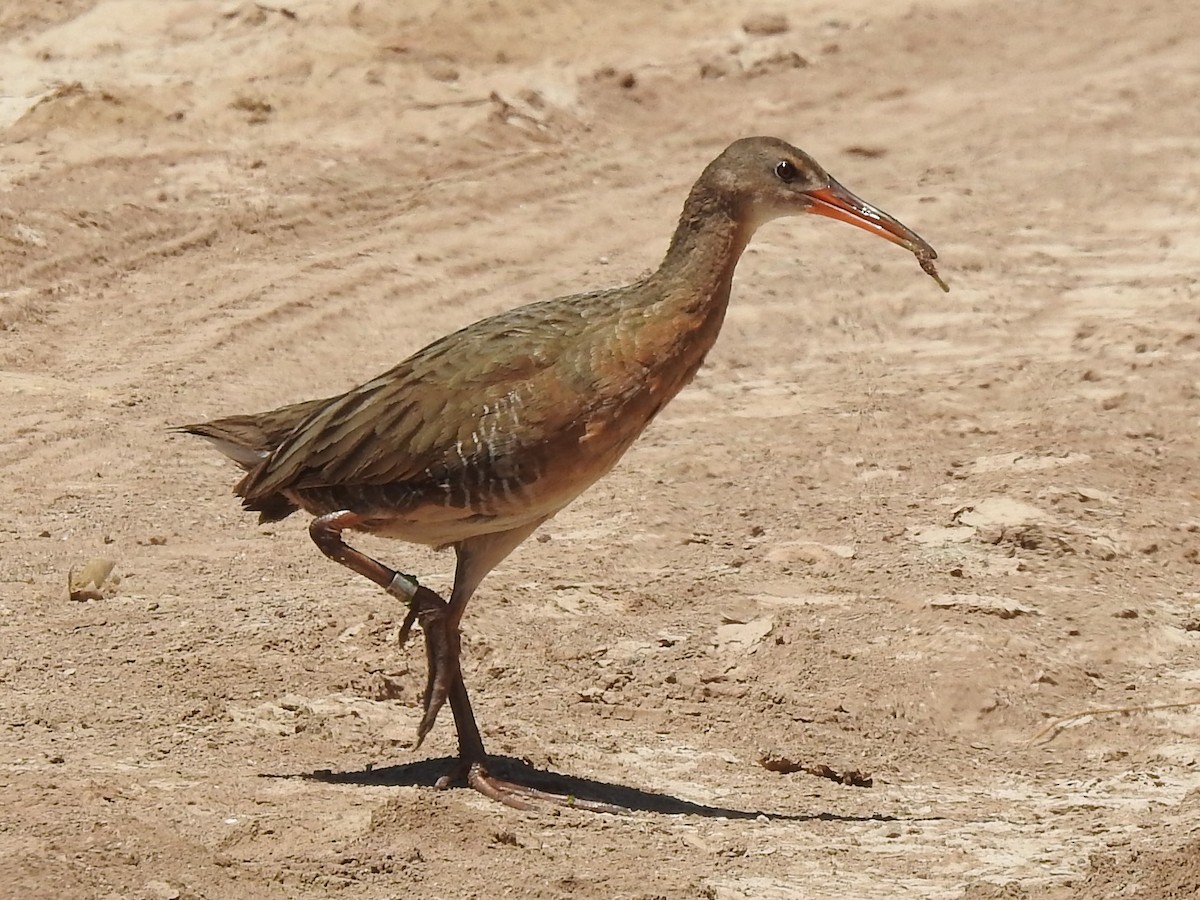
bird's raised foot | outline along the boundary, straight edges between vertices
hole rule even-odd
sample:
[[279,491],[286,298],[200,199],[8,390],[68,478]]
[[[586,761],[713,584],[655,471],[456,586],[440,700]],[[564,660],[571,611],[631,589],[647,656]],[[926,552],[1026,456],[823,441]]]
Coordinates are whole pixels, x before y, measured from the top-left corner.
[[458,642],[447,627],[448,604],[434,592],[422,586],[417,588],[399,634],[399,644],[405,643],[415,622],[419,622],[425,639],[427,663],[427,681],[423,696],[423,715],[419,724],[415,747],[419,748],[435,723],[438,715],[447,700],[451,686],[459,676]]
[[560,794],[543,790],[491,775],[488,771],[485,763],[478,761],[460,760],[453,770],[440,778],[435,784],[436,789],[442,790],[458,786],[467,786],[490,799],[517,810],[529,811],[537,808],[536,802],[547,803],[574,809],[623,815],[629,813],[625,808],[600,801],[583,799],[567,794]]

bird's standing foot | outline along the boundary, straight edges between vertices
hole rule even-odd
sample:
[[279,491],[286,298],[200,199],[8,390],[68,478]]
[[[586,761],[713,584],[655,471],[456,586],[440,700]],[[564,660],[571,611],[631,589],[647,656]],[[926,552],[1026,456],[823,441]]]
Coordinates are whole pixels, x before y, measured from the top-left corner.
[[454,717],[459,739],[459,759],[449,773],[438,779],[434,787],[441,789],[465,785],[491,799],[518,810],[531,810],[536,807],[531,801],[540,801],[597,812],[623,814],[628,811],[616,805],[546,791],[492,775],[488,769],[488,760],[465,686],[459,673],[450,687],[449,700]]
[[437,780],[434,787],[440,791],[456,786],[465,785],[491,799],[518,810],[531,810],[535,807],[521,799],[522,787],[489,775],[484,761],[473,761],[460,757],[452,770]]
[[629,810],[616,805],[543,790],[492,775],[488,770],[486,760],[471,760],[460,757],[452,770],[437,780],[435,788],[441,790],[464,785],[493,800],[511,808],[524,811],[536,809],[539,802],[595,812],[604,812],[619,815],[627,814]]

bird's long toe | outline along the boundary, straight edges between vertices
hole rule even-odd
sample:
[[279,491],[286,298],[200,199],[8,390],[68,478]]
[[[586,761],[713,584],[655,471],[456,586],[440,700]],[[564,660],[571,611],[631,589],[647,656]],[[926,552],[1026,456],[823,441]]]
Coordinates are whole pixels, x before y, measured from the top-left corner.
[[445,704],[451,687],[459,675],[458,642],[447,627],[448,607],[445,601],[427,589],[421,588],[414,599],[410,612],[401,631],[401,637],[406,638],[411,618],[420,622],[425,641],[427,664],[427,679],[423,697],[423,715],[418,727],[416,746],[418,749],[434,725],[440,711]]
[[450,773],[441,777],[435,785],[439,790],[456,786],[465,785],[488,798],[511,808],[524,811],[535,809],[539,802],[596,812],[604,812],[619,815],[628,814],[628,810],[622,807],[596,800],[582,799],[570,794],[561,794],[543,790],[495,776],[489,772],[485,761],[462,758]]

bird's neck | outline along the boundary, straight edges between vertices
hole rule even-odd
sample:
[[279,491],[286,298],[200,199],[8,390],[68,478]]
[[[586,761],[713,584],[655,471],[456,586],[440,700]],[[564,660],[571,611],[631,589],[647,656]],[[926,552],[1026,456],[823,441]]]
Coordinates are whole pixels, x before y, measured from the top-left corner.
[[754,229],[730,204],[724,197],[702,190],[693,190],[685,205],[665,258],[657,271],[651,277],[667,294],[675,314],[684,317],[697,313],[705,314],[720,310],[721,316],[728,301],[734,271]]
[[625,294],[627,321],[632,324],[636,349],[631,356],[638,361],[644,388],[653,401],[654,413],[690,381],[715,342],[725,317],[734,269],[754,229],[726,203],[696,189],[688,199],[665,258],[657,270]]

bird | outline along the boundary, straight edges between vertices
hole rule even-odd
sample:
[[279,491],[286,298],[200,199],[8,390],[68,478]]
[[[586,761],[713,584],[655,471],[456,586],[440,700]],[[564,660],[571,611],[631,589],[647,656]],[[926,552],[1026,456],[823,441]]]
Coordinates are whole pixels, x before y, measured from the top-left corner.
[[[612,469],[656,415],[694,377],[721,330],[739,257],[758,228],[776,218],[810,213],[849,223],[907,249],[944,290],[949,289],[934,268],[935,250],[915,232],[846,189],[807,154],[781,139],[761,136],[737,139],[706,166],[691,189],[661,265],[633,283],[522,305],[483,319],[426,345],[391,369],[341,394],[254,414],[229,416],[174,429],[207,439],[245,471],[233,492],[267,524],[302,510],[311,516],[310,537],[323,554],[375,583],[407,606],[399,643],[420,623],[428,666],[415,748],[420,746],[448,701],[457,730],[458,756],[450,771],[435,783],[440,788],[464,784],[507,806],[528,810],[543,798],[569,800],[493,774],[462,676],[460,627],[466,608],[484,578],[542,525]],[[456,551],[456,563],[450,596],[443,598],[411,576],[352,548],[342,537],[349,530]]]

